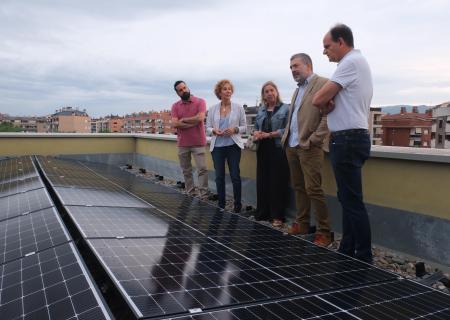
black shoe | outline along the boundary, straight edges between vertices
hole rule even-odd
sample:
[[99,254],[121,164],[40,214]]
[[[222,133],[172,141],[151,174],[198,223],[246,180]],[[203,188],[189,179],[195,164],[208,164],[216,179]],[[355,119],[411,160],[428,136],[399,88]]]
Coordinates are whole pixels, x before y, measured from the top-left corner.
[[211,193],[208,197],[208,200],[213,201],[218,201],[218,195],[216,194]]

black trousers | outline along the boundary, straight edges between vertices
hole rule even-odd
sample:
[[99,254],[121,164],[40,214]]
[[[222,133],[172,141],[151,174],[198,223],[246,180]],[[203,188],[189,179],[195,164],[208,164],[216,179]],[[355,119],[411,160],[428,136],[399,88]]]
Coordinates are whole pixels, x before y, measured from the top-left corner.
[[279,219],[284,220],[288,197],[289,179],[289,169],[284,150],[280,147],[276,147],[274,140],[270,139],[265,139],[260,141],[259,147],[257,151],[257,211],[255,217],[258,220],[262,220]]

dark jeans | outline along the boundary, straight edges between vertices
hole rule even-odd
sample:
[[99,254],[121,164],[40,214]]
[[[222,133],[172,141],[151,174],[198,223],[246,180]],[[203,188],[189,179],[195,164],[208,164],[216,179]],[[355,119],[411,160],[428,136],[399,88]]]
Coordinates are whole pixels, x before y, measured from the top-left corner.
[[369,135],[365,133],[355,133],[347,135],[341,135],[331,136],[330,143],[330,158],[334,172],[338,190],[337,195],[342,207],[343,234],[339,249],[339,252],[367,262],[372,262],[371,239],[371,232],[369,219],[366,208],[363,202],[362,183],[361,168],[370,155],[370,150],[371,144]]
[[218,196],[218,204],[220,208],[225,208],[225,201],[226,197],[225,186],[225,161],[227,161],[233,187],[234,201],[234,209],[240,211],[242,206],[241,201],[241,188],[240,167],[239,167],[241,155],[241,149],[235,144],[230,146],[220,147],[215,147],[212,152],[212,157],[215,170],[215,179]]

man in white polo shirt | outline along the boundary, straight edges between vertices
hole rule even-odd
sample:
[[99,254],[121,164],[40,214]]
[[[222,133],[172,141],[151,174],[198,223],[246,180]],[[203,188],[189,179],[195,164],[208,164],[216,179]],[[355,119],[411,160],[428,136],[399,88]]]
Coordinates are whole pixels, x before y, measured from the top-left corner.
[[361,170],[364,163],[369,157],[371,144],[368,129],[368,122],[369,110],[373,92],[372,76],[369,65],[359,50],[354,49],[353,35],[351,29],[347,25],[339,24],[330,29],[323,39],[324,53],[330,61],[339,63],[331,79],[314,95],[313,104],[321,109],[321,113],[328,113],[328,127],[331,133],[330,142],[330,158],[334,172],[338,190],[337,195],[342,207],[343,234],[339,249],[340,252],[372,264],[371,235],[369,218],[363,200]]

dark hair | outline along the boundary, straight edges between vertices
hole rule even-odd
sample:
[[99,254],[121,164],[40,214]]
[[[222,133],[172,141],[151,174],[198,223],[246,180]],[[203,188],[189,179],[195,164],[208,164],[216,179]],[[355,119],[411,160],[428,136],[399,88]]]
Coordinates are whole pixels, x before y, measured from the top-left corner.
[[174,90],[177,91],[176,88],[180,83],[186,83],[184,82],[185,81],[179,80],[175,82],[174,85]]
[[337,42],[339,38],[342,38],[343,40],[347,45],[348,46],[352,48],[354,47],[354,42],[352,30],[347,25],[343,24],[338,24],[331,28],[329,32],[333,41]]
[[308,54],[304,53],[298,53],[291,56],[290,61],[294,60],[292,59],[297,59],[297,58],[301,60],[303,64],[304,64],[311,67],[311,70],[313,70],[313,65],[311,57]]

